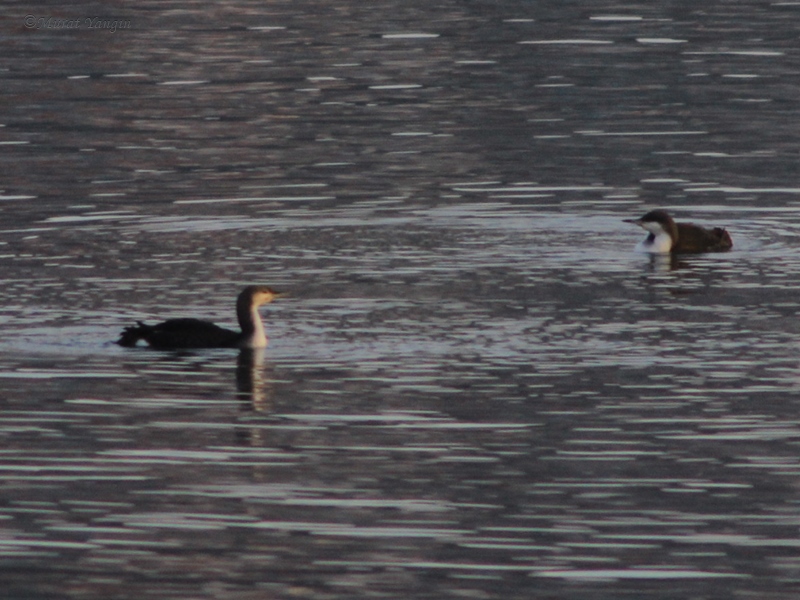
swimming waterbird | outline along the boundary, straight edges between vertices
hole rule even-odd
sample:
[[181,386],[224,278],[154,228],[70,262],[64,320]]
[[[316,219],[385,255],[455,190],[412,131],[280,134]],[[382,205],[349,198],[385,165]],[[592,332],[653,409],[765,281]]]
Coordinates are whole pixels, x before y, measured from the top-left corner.
[[665,210],[652,210],[639,219],[626,219],[625,222],[633,223],[645,229],[648,233],[647,237],[636,246],[637,251],[652,253],[689,253],[718,252],[730,250],[733,245],[731,237],[725,229],[720,227],[706,228],[690,223],[676,223]]
[[241,331],[238,332],[220,327],[211,322],[192,318],[183,318],[171,319],[155,325],[148,325],[138,320],[136,325],[127,327],[123,330],[117,343],[122,346],[129,347],[135,346],[139,340],[143,340],[151,347],[157,349],[218,348],[265,348],[268,342],[258,308],[283,294],[265,286],[250,285],[239,294],[236,304],[236,312]]

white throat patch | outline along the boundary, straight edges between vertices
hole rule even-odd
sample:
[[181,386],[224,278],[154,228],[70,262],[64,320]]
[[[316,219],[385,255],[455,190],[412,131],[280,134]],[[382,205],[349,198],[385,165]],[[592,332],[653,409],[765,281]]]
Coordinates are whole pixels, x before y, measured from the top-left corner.
[[672,248],[672,239],[668,232],[664,230],[662,226],[656,222],[642,223],[642,227],[650,233],[647,238],[637,245],[636,250],[640,252],[655,253],[669,253]]

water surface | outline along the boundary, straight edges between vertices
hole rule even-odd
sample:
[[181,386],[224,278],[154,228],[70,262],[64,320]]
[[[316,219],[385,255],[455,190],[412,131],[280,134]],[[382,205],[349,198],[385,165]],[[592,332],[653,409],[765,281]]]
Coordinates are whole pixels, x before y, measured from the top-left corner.
[[[798,288],[796,138],[788,125],[797,117],[793,3],[657,7],[523,3],[260,3],[238,0],[214,6],[178,1],[125,8],[133,27],[116,31],[25,28],[22,14],[7,19],[0,118],[0,280],[0,441],[0,580],[12,596],[31,598],[356,598],[382,595],[427,598],[795,598],[798,583],[800,327],[795,324]],[[131,321],[191,315],[233,326],[233,301],[240,287],[257,281],[290,293],[263,310],[271,343],[263,354],[220,350],[172,353],[120,348],[112,342]],[[728,227],[736,245],[731,253],[668,260],[633,253],[642,232],[623,221],[659,205],[686,219]],[[58,6],[66,14],[95,14],[95,4]],[[53,4],[24,8],[41,17],[57,11]]]

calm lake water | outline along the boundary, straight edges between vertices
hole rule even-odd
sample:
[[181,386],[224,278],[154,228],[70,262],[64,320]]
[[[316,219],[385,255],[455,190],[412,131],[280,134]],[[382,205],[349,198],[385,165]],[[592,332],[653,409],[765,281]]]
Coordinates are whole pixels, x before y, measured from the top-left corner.
[[[794,599],[800,590],[800,259],[798,2],[625,3],[311,0],[194,2],[186,0],[124,6],[55,2],[5,7],[0,45],[0,584],[8,597],[40,600],[333,598]],[[247,283],[265,283],[290,294],[262,310],[272,342],[266,352],[159,352],[115,346],[119,330],[134,321],[193,315],[233,326],[235,296]],[[622,222],[659,206],[693,221],[727,227],[735,243],[733,252],[672,260],[633,253],[642,230]]]

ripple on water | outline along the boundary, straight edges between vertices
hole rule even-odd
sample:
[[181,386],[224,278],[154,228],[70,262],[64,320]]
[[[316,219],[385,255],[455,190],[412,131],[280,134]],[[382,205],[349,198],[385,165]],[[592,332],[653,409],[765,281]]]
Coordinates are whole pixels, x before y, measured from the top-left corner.
[[[0,383],[1,554],[7,594],[28,598],[71,593],[97,599],[120,589],[137,598],[341,596],[522,597],[794,597],[797,586],[798,365],[796,211],[794,116],[795,28],[790,3],[711,3],[698,10],[649,4],[586,7],[573,3],[325,3],[305,12],[279,3],[211,12],[204,3],[186,3],[147,26],[148,11],[129,6],[143,26],[122,36],[64,35],[55,31],[9,31],[15,66],[0,70],[15,117],[3,119],[5,173],[0,274]],[[262,364],[249,364],[234,351],[157,352],[113,346],[118,330],[132,321],[194,315],[233,325],[235,288],[258,280],[292,293],[263,311],[272,339]],[[631,252],[643,233],[621,222],[653,206],[731,230],[736,247],[728,254],[663,261]]]

